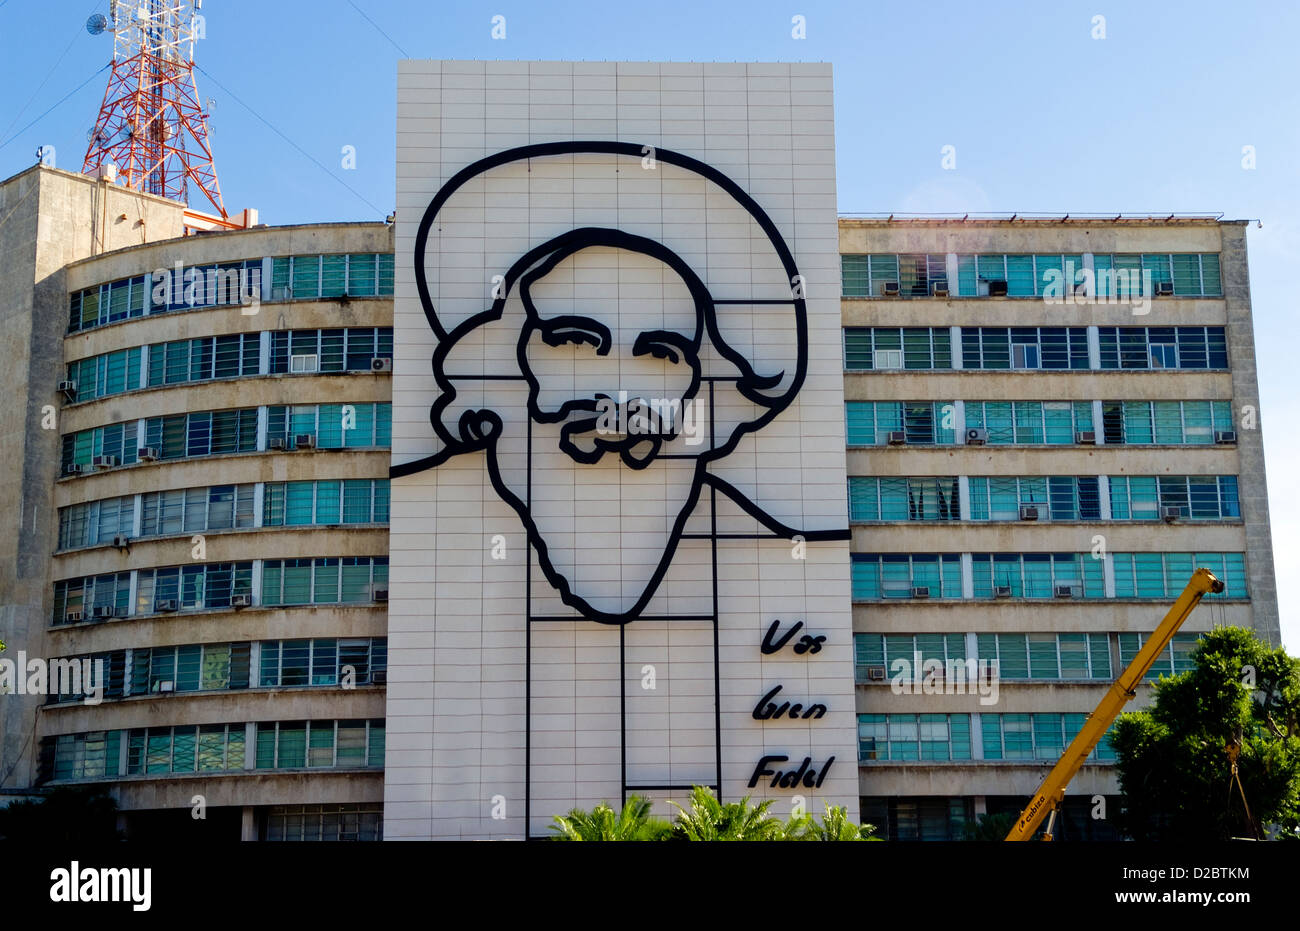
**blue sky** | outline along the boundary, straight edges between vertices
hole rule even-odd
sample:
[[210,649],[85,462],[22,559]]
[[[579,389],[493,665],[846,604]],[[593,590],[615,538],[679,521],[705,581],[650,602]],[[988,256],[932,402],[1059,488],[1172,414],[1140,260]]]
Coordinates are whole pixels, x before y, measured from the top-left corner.
[[[1248,233],[1259,372],[1284,639],[1293,654],[1300,649],[1300,591],[1288,587],[1300,560],[1300,502],[1289,490],[1289,470],[1300,457],[1300,370],[1286,346],[1293,295],[1286,278],[1300,248],[1300,75],[1293,38],[1300,33],[1300,5],[1283,2],[984,2],[705,2],[460,2],[436,5],[408,0],[208,1],[204,6],[207,38],[198,45],[200,95],[213,99],[212,142],[227,209],[256,206],[269,224],[382,218],[394,203],[395,62],[399,57],[623,60],[818,60],[835,67],[838,187],[842,212],[1219,213],[1263,222]],[[29,166],[39,145],[55,145],[59,167],[78,170],[103,92],[112,39],[85,32],[86,17],[108,5],[81,0],[0,0],[0,179]],[[941,169],[940,149],[956,146],[957,169]],[[492,16],[506,17],[506,39],[491,39]],[[790,37],[794,15],[806,17],[806,40]],[[356,147],[356,168],[340,167],[344,145]],[[1244,169],[1242,149],[1254,146],[1256,168]],[[1093,38],[1097,15],[1105,16],[1105,39]]]

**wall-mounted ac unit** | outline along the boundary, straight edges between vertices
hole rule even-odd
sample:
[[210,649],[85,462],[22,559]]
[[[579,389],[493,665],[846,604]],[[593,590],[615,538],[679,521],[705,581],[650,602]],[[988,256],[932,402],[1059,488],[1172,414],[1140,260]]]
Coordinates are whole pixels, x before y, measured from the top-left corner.
[[113,537],[112,546],[120,550],[129,550],[130,546],[130,537],[120,534]]
[[99,455],[92,458],[92,465],[96,468],[111,468],[118,466],[118,458],[113,455]]
[[904,431],[890,431],[887,435],[887,445],[906,445],[906,435]]
[[866,668],[866,676],[868,681],[884,681],[887,677],[887,670],[885,665],[868,665]]
[[161,461],[162,456],[161,449],[154,447],[140,447],[138,450],[138,459],[143,462]]
[[945,298],[949,296],[949,287],[946,279],[940,279],[935,281],[931,282],[931,295],[935,297],[940,297]]
[[989,431],[985,428],[968,428],[965,434],[965,441],[966,445],[979,446],[987,444],[989,437]]
[[271,450],[284,450],[286,447],[286,441],[284,437],[278,436],[268,438],[267,447]]
[[1161,506],[1160,511],[1161,519],[1167,522],[1173,522],[1182,517],[1182,511],[1181,507],[1175,506]]
[[994,598],[1008,598],[1012,597],[1012,587],[1008,585],[1000,585],[994,587]]
[[372,587],[372,598],[375,603],[387,603],[389,595],[389,588],[385,585],[376,585]]
[[1174,296],[1174,285],[1172,281],[1160,281],[1155,283],[1155,295],[1163,297]]
[[233,608],[238,609],[249,607],[253,604],[251,593],[240,593],[232,595],[231,600],[231,604]]
[[317,355],[313,354],[301,354],[290,356],[290,372],[297,374],[316,373],[319,369],[319,360]]
[[1078,445],[1096,445],[1096,435],[1095,431],[1079,431],[1075,433],[1075,443]]
[[371,674],[370,683],[376,685],[386,685],[387,679],[387,673],[386,669],[373,671]]
[[77,396],[77,381],[67,380],[58,382],[57,391],[69,402],[75,401]]
[[926,599],[930,597],[930,588],[926,586],[915,586],[910,588],[910,596],[915,599]]
[[80,463],[72,462],[72,463],[64,463],[62,471],[65,476],[79,475],[83,474],[83,465]]
[[393,361],[391,357],[372,357],[370,364],[370,371],[374,373],[391,373],[393,369]]
[[1035,505],[1019,505],[1019,520],[1024,521],[1037,521],[1039,518],[1039,508]]
[[154,608],[155,612],[176,612],[178,609],[178,603],[176,599],[161,599],[155,601]]
[[881,295],[885,297],[895,297],[899,296],[900,288],[898,281],[881,281]]
[[1054,597],[1059,598],[1071,598],[1078,597],[1079,593],[1079,586],[1073,585],[1056,585],[1054,588]]
[[1214,435],[1215,444],[1233,444],[1237,443],[1237,432],[1228,430],[1230,431],[1216,431]]
[[114,617],[114,610],[113,606],[107,605],[94,606],[92,614],[94,619],[107,619]]
[[995,280],[988,281],[988,293],[990,297],[1005,297],[1008,293],[1008,284],[1006,280]]
[[315,434],[307,433],[302,434],[296,434],[294,438],[294,445],[296,449],[316,449],[317,439]]
[[174,692],[174,680],[161,680],[155,683],[155,691],[162,693],[169,693]]
[[70,611],[65,613],[65,621],[68,623],[80,623],[83,619],[83,612],[79,611]]

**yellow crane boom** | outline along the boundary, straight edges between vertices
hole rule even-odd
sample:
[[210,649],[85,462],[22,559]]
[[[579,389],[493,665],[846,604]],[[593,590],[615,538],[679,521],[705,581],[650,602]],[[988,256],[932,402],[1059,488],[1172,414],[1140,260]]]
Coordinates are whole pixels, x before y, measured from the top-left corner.
[[[1006,837],[1005,841],[1022,841],[1030,839],[1050,812],[1054,816],[1064,799],[1065,789],[1128,701],[1135,697],[1137,686],[1205,594],[1223,592],[1224,584],[1207,569],[1198,568],[1182,593],[1137,655],[1113,683],[1037,790]],[[1051,823],[1043,839],[1051,840]]]

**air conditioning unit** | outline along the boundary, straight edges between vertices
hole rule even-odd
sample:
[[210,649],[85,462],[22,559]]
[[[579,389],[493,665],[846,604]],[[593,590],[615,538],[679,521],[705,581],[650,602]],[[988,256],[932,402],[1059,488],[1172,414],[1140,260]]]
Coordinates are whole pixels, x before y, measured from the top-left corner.
[[267,443],[268,449],[275,450],[284,450],[286,447],[286,441],[284,437],[277,436],[269,438]]
[[372,357],[370,364],[370,371],[374,373],[391,373],[393,369],[393,361],[391,357]]
[[966,445],[984,445],[988,442],[989,436],[989,431],[984,428],[968,428],[965,434],[965,441]]
[[384,670],[377,670],[372,672],[370,679],[371,684],[382,685],[386,685],[387,678],[386,669]]
[[1056,585],[1054,588],[1054,597],[1059,598],[1073,598],[1078,596],[1078,586],[1074,585]]
[[296,449],[312,449],[316,448],[316,434],[305,433],[295,435],[294,440],[294,445]]
[[885,665],[868,665],[866,668],[866,676],[868,681],[884,681],[887,677],[887,670]]
[[1162,506],[1160,509],[1160,515],[1163,520],[1167,522],[1172,522],[1177,520],[1183,516],[1181,507],[1175,506]]
[[102,605],[93,607],[92,617],[95,619],[106,619],[114,617],[114,610],[113,606],[107,605]]
[[910,596],[915,599],[926,599],[930,597],[930,588],[926,586],[915,586],[910,588]]
[[253,605],[252,595],[249,593],[240,593],[232,595],[231,600],[231,604],[233,608],[238,609],[249,607]]
[[77,394],[77,382],[68,380],[58,382],[57,390],[67,401],[71,402],[76,400]]
[[1039,518],[1039,508],[1035,505],[1019,505],[1019,520],[1024,521],[1037,521]]
[[155,601],[154,608],[155,612],[176,612],[178,609],[178,603],[176,599],[161,599]]
[[887,435],[887,445],[906,445],[906,435],[904,431],[890,431]]
[[390,589],[385,585],[376,585],[372,587],[372,598],[374,602],[381,603],[387,603]]
[[1001,585],[993,587],[994,598],[1007,598],[1012,597],[1012,587],[1008,585]]
[[159,461],[162,457],[162,453],[160,449],[155,447],[140,447],[138,450],[138,457],[139,461],[146,462]]
[[80,623],[83,619],[83,612],[79,611],[71,611],[65,613],[65,621],[68,623]]
[[990,280],[988,283],[988,293],[990,297],[1005,297],[1008,293],[1008,284],[1006,280]]
[[96,468],[111,468],[118,466],[118,457],[111,455],[99,455],[92,458],[92,465]]
[[112,546],[120,550],[129,550],[130,546],[130,537],[120,534],[113,537]]
[[1096,435],[1095,431],[1079,431],[1075,433],[1075,443],[1078,445],[1096,445]]
[[942,279],[931,282],[931,295],[935,297],[940,297],[947,298],[949,295],[949,287],[946,279]]
[[881,294],[885,297],[895,297],[899,296],[900,290],[900,286],[898,281],[883,281],[881,284]]
[[1155,295],[1163,297],[1174,296],[1174,286],[1172,281],[1161,281],[1155,283]]
[[161,680],[155,683],[155,691],[162,693],[169,693],[174,692],[174,680]]
[[292,355],[290,359],[290,372],[295,374],[314,373],[318,372],[319,361],[317,355],[313,354],[302,354],[298,355]]
[[81,475],[83,472],[83,464],[72,462],[74,463],[65,463],[62,470],[64,475]]
[[1236,431],[1226,430],[1228,431],[1215,431],[1214,438],[1216,444],[1233,444],[1237,443],[1237,435]]

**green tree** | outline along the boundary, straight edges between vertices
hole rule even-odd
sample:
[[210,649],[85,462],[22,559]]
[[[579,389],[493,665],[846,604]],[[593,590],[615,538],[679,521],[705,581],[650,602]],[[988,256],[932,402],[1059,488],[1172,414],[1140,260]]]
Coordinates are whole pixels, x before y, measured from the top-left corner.
[[721,803],[711,789],[703,786],[696,786],[692,789],[690,810],[685,809],[675,802],[669,803],[678,809],[678,816],[673,829],[675,838],[697,841],[752,841],[788,839],[787,824],[766,812],[774,800],[766,800],[756,805],[751,805],[749,795],[737,802]]
[[966,840],[984,842],[989,841],[1002,842],[1018,820],[1018,815],[1011,813],[985,813],[979,817],[978,822],[968,822],[965,827]]
[[792,818],[786,829],[787,839],[819,841],[881,841],[880,837],[875,837],[876,827],[869,824],[858,825],[850,820],[846,808],[826,803],[824,816],[820,822],[811,816],[805,816],[801,819]]
[[[1193,669],[1173,677],[1163,677],[1156,683],[1151,708],[1119,716],[1111,741],[1118,757],[1117,770],[1126,805],[1116,821],[1120,829],[1134,839],[1171,841],[1222,840],[1238,836],[1255,837],[1261,826],[1275,825],[1283,836],[1295,836],[1300,826],[1300,661],[1259,641],[1247,628],[1227,627],[1205,634],[1192,653]],[[1231,772],[1235,755],[1240,785]]]
[[551,830],[557,831],[556,840],[575,841],[644,841],[665,840],[671,833],[672,827],[667,820],[650,816],[651,801],[639,796],[631,796],[618,814],[607,804],[601,803],[589,812],[575,808],[564,816],[555,816]]

